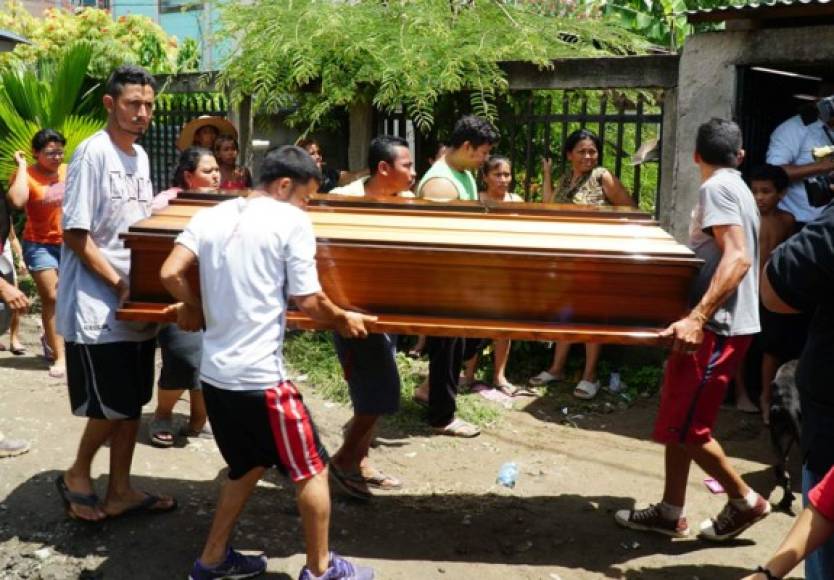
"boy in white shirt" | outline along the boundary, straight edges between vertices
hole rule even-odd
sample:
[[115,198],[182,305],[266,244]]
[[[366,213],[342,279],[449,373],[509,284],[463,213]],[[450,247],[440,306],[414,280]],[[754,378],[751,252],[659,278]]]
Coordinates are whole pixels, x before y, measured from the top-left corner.
[[[229,477],[221,492],[214,519],[204,550],[192,569],[189,579],[248,578],[266,571],[266,556],[244,556],[228,546],[228,539],[240,513],[265,469],[274,465],[289,475],[296,485],[307,550],[307,563],[301,574],[301,580],[320,578],[368,580],[374,577],[371,569],[356,567],[328,550],[330,504],[325,453],[300,394],[287,376],[281,355],[288,299],[291,295],[299,308],[310,317],[333,326],[346,337],[357,338],[368,336],[364,325],[374,318],[337,308],[320,289],[315,262],[316,247],[311,222],[302,209],[322,179],[313,159],[299,147],[287,146],[267,153],[262,166],[261,188],[245,199],[230,200],[196,214],[181,235],[161,271],[163,284],[180,303],[173,306],[182,329],[195,331],[205,326],[200,374],[207,408],[218,447],[229,466]],[[201,298],[189,284],[185,273],[199,262]]]

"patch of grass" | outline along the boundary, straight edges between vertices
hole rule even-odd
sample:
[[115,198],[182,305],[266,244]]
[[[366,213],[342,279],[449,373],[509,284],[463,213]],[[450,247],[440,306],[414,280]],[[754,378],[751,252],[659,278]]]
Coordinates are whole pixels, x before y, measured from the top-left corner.
[[[307,375],[307,383],[323,398],[344,405],[350,405],[349,393],[329,332],[294,332],[287,335],[284,346],[284,355],[287,365],[297,375]],[[387,424],[410,429],[425,427],[425,409],[411,400],[414,392],[426,376],[428,364],[423,360],[413,360],[398,352],[396,359],[402,383],[400,412],[393,416],[384,418]],[[458,416],[480,426],[492,426],[497,424],[505,411],[474,394],[458,395]]]

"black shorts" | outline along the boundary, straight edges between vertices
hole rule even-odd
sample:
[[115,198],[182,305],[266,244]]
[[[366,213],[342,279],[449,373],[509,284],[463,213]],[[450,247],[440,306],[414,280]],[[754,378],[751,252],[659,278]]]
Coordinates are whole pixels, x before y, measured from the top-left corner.
[[399,407],[401,384],[395,358],[396,337],[385,334],[370,334],[364,339],[348,339],[334,332],[333,337],[335,347],[349,390],[355,413],[359,415],[385,415],[397,413]]
[[200,389],[199,371],[202,347],[202,333],[183,331],[173,323],[162,326],[156,340],[161,350],[162,366],[158,382],[159,388],[165,390]]
[[66,341],[66,356],[67,378],[71,408],[74,415],[106,420],[132,420],[140,417],[142,407],[150,401],[153,391],[155,338],[140,342],[118,342],[89,345]]
[[774,313],[760,305],[760,313],[761,331],[759,338],[762,351],[773,356],[784,362],[798,358],[802,352],[807,337],[810,321],[809,317],[805,313],[790,314]]
[[309,479],[325,469],[328,456],[320,441],[315,427],[300,394],[291,381],[284,381],[266,390],[235,391],[218,388],[203,381],[203,391],[209,418],[217,445],[229,468],[229,478],[233,480],[239,479],[254,468],[275,466],[295,482]]

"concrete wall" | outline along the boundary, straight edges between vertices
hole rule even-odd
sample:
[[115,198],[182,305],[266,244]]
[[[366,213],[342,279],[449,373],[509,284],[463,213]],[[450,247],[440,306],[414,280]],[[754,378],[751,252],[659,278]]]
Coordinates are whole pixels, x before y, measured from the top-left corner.
[[[668,194],[661,199],[660,223],[680,241],[686,241],[691,211],[696,201],[700,178],[693,160],[695,136],[699,125],[713,117],[734,118],[736,112],[737,78],[736,67],[751,65],[773,66],[797,64],[833,64],[831,53],[821,48],[834,46],[834,27],[806,27],[802,28],[712,32],[695,35],[687,39],[680,61],[677,101],[674,159],[670,166],[664,156],[663,183],[671,185],[671,189],[663,188]],[[664,143],[664,150],[668,151],[668,143]]]

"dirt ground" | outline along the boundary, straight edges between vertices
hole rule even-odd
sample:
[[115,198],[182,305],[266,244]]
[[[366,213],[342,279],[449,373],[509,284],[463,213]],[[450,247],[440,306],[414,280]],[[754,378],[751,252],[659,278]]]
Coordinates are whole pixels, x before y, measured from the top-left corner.
[[[470,441],[428,436],[428,432],[383,431],[372,459],[381,468],[404,479],[404,490],[380,496],[368,505],[334,496],[331,537],[333,548],[360,563],[373,566],[381,579],[587,579],[598,578],[651,579],[737,579],[767,558],[790,527],[793,517],[776,513],[729,546],[715,546],[693,539],[675,541],[618,528],[611,517],[615,510],[660,499],[662,458],[660,448],[648,441],[657,400],[642,400],[631,408],[577,419],[578,428],[561,424],[560,415],[536,400],[524,409],[507,413],[499,426]],[[212,440],[194,440],[163,451],[150,446],[143,428],[132,466],[138,487],[177,496],[181,508],[172,514],[111,521],[97,526],[84,526],[64,517],[53,479],[72,461],[83,421],[70,415],[64,382],[46,378],[46,364],[37,357],[35,321],[31,316],[24,322],[30,354],[22,358],[0,352],[0,429],[8,435],[31,440],[31,453],[0,461],[0,578],[70,578],[151,579],[185,578],[207,531],[225,466]],[[236,549],[265,551],[269,557],[268,578],[295,578],[303,562],[300,527],[290,483],[275,473],[260,483],[233,537]],[[716,433],[749,483],[766,495],[772,489],[766,433],[757,420],[726,409]],[[335,449],[351,409],[320,400],[309,387],[304,393],[328,449]],[[720,510],[725,497],[712,495],[702,483],[704,475],[694,467],[690,479],[688,515],[692,526]],[[499,465],[511,459],[519,464],[518,484],[512,491],[494,484]],[[96,459],[96,474],[106,471],[107,449]],[[98,475],[95,485],[103,492],[106,477]],[[179,402],[178,412],[187,413],[187,402]]]

